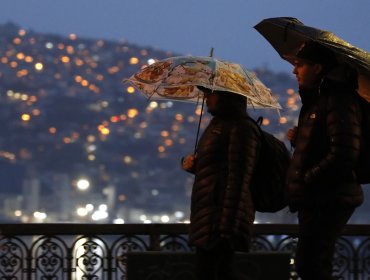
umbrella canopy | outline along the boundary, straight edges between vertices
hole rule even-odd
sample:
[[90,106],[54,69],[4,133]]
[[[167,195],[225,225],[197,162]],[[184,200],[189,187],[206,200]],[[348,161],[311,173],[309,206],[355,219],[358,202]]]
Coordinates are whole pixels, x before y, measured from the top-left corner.
[[279,17],[275,18],[264,19],[254,27],[260,34],[264,36],[267,40],[275,49],[284,60],[291,55],[295,55],[302,45],[303,44],[308,41],[314,41],[332,50],[336,56],[336,59],[341,63],[345,63],[357,69],[359,74],[359,94],[369,102],[370,102],[370,53],[352,45],[331,32],[304,25],[302,22],[295,18],[287,17]]
[[170,99],[177,100],[198,101],[204,93],[198,88],[199,86],[218,91],[224,91],[242,95],[247,97],[248,105],[258,108],[274,108],[281,109],[281,107],[270,91],[255,75],[238,64],[209,57],[181,56],[166,59],[156,62],[146,67],[126,80],[135,86],[149,98],[154,99]]

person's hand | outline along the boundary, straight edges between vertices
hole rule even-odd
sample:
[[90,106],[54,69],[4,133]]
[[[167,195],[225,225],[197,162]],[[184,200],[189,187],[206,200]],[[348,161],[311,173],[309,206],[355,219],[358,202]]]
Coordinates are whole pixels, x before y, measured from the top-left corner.
[[195,164],[195,156],[193,155],[188,155],[182,159],[182,163],[181,164],[183,169],[187,171],[189,171],[193,169]]
[[287,137],[293,147],[295,147],[295,145],[298,127],[296,126],[292,127],[294,128],[289,129],[287,133]]

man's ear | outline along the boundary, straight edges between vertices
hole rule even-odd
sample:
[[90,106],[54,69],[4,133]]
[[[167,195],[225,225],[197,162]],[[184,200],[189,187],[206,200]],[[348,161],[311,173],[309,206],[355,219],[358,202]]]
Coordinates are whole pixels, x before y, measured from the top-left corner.
[[324,67],[322,64],[320,64],[316,63],[315,65],[314,63],[314,71],[317,75],[321,73],[323,71]]

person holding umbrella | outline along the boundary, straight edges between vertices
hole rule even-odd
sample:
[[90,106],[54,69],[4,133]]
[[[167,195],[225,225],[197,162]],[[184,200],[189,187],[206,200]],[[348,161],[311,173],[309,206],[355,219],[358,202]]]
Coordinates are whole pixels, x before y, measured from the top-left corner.
[[294,65],[293,72],[296,76],[299,88],[302,104],[297,127],[288,131],[288,137],[295,149],[287,177],[287,192],[290,208],[293,212],[298,212],[299,228],[299,236],[296,253],[296,269],[299,276],[304,280],[323,280],[332,279],[332,261],[335,250],[335,244],[345,225],[355,210],[363,201],[363,194],[361,186],[357,181],[354,171],[359,155],[361,132],[361,110],[357,93],[357,71],[345,65],[338,65],[334,54],[327,48],[312,41],[307,41],[295,56],[286,56]]
[[[261,147],[261,136],[259,128],[255,121],[249,118],[246,110],[248,106],[255,108],[269,108],[277,110],[282,108],[270,90],[259,80],[255,74],[236,63],[214,58],[212,49],[210,57],[202,57],[184,56],[168,58],[149,65],[125,80],[133,85],[150,99],[168,99],[180,101],[202,101],[201,111],[196,135],[195,146],[193,154],[185,157],[182,162],[182,169],[195,174],[191,202],[191,218],[189,237],[189,245],[195,246],[197,250],[196,274],[198,279],[205,280],[221,279],[226,280],[238,279],[233,270],[233,259],[235,250],[248,252],[251,233],[255,212],[251,192],[252,179]],[[199,140],[198,139],[203,112],[203,106],[205,102],[209,113],[214,116]]]
[[233,269],[233,259],[235,250],[248,252],[251,234],[251,228],[255,215],[250,189],[254,170],[257,162],[261,141],[257,126],[249,119],[246,110],[247,98],[238,94],[222,91],[215,91],[205,88],[201,88],[205,95],[207,110],[213,117],[200,139],[195,155],[187,155],[182,162],[182,169],[195,174],[195,179],[192,190],[189,244],[196,247],[196,267],[197,279],[207,280],[218,279],[238,279]]
[[332,263],[335,251],[335,244],[344,227],[358,206],[362,204],[364,197],[362,190],[358,165],[361,159],[360,154],[363,138],[369,132],[361,130],[367,117],[362,105],[366,102],[370,102],[370,53],[352,45],[331,32],[306,25],[297,19],[290,17],[276,17],[263,20],[254,27],[274,48],[282,58],[293,64],[299,88],[302,104],[297,127],[289,130],[287,136],[295,148],[287,176],[287,194],[291,211],[298,213],[299,233],[296,254],[296,270],[303,280],[319,280],[334,279],[332,275]]

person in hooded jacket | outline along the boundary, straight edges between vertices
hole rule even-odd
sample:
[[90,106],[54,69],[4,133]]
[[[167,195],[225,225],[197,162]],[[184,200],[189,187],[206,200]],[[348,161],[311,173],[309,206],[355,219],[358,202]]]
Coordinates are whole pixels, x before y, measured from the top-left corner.
[[302,105],[297,127],[289,130],[287,135],[295,149],[287,176],[287,195],[290,209],[298,214],[299,230],[295,264],[298,275],[304,280],[321,280],[334,279],[332,275],[332,265],[335,249],[335,244],[344,227],[356,209],[363,201],[363,194],[361,186],[357,181],[354,169],[359,157],[361,130],[361,111],[357,91],[357,72],[349,67],[338,63],[333,52],[317,43],[307,41],[296,55],[288,58],[295,64],[293,72],[297,78]]
[[227,280],[237,279],[233,267],[234,251],[248,251],[250,246],[251,228],[254,221],[255,213],[250,188],[254,171],[258,157],[261,143],[258,128],[248,117],[246,110],[246,97],[228,92],[214,91],[204,88],[200,88],[205,94],[207,110],[213,117],[201,137],[195,155],[188,155],[182,161],[182,169],[195,174],[191,198],[191,207],[189,245],[196,247],[196,271],[197,279],[207,280],[220,279]]

